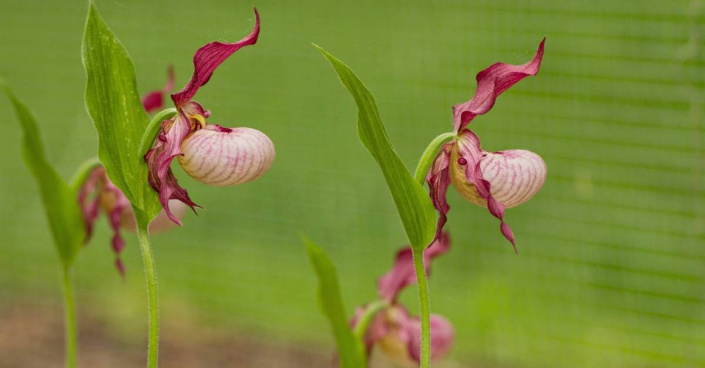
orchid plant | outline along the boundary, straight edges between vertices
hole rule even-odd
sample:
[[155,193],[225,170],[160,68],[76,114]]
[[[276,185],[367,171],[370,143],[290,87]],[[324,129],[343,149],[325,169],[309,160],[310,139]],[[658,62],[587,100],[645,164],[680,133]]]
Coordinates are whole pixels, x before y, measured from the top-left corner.
[[[357,335],[362,337],[368,358],[374,346],[378,345],[385,354],[401,366],[412,367],[417,365],[420,360],[421,330],[421,322],[419,316],[411,316],[408,311],[398,300],[399,295],[407,286],[417,283],[413,261],[412,249],[408,246],[398,251],[392,269],[379,278],[377,285],[379,300],[357,308],[351,325]],[[430,314],[431,332],[431,350],[430,357],[432,361],[439,360],[449,352],[452,346],[454,335],[454,331],[450,322],[440,315]],[[450,236],[446,233],[442,233],[432,245],[425,249],[423,254],[426,276],[430,274],[430,261],[448,251],[450,246]]]
[[464,103],[453,106],[453,132],[441,135],[434,140],[422,157],[416,171],[417,179],[424,174],[433,204],[439,214],[436,236],[439,236],[447,220],[447,214],[450,208],[446,200],[447,189],[452,184],[458,193],[471,203],[488,208],[489,212],[500,221],[500,231],[516,250],[514,234],[508,224],[504,220],[505,209],[517,206],[530,200],[541,188],[546,178],[547,170],[545,163],[539,155],[527,150],[509,150],[492,152],[481,149],[479,137],[468,126],[474,118],[490,111],[499,95],[527,76],[537,75],[543,57],[545,40],[542,40],[532,60],[523,65],[513,65],[502,63],[496,63],[477,74],[477,89],[472,99]]
[[[125,242],[121,234],[121,230],[136,231],[136,223],[128,200],[124,193],[111,182],[99,160],[95,158],[88,159],[78,167],[70,183],[65,182],[46,158],[36,122],[26,105],[19,100],[4,81],[0,80],[0,84],[4,89],[14,108],[24,135],[22,146],[25,162],[37,180],[53,237],[63,265],[63,282],[64,290],[66,343],[65,362],[66,367],[76,367],[77,332],[71,275],[74,263],[79,251],[88,244],[93,234],[94,225],[102,211],[106,215],[113,233],[111,247],[115,254],[115,266],[124,278],[125,267],[119,256],[125,246]],[[163,95],[172,89],[174,78],[173,68],[169,67],[168,81],[164,89],[148,93],[142,99],[142,105],[147,113],[163,107]],[[159,233],[174,227],[174,223],[169,219],[164,211],[160,211],[156,218],[149,223],[150,233]],[[178,201],[171,201],[176,217],[180,218],[185,214],[186,206]]]
[[[384,127],[372,94],[346,65],[326,51],[319,49],[330,63],[358,106],[358,131],[363,144],[378,163],[388,185],[411,245],[410,253],[417,282],[420,308],[420,327],[417,334],[419,343],[415,345],[416,337],[404,339],[398,337],[413,332],[411,328],[401,329],[397,337],[397,346],[406,346],[407,357],[416,358],[422,368],[428,368],[434,353],[432,347],[443,342],[442,337],[440,342],[433,343],[432,336],[442,336],[445,328],[430,313],[430,304],[425,270],[429,261],[423,251],[444,252],[433,248],[442,248],[444,234],[443,230],[450,207],[446,199],[447,188],[452,184],[461,195],[470,202],[487,208],[492,215],[500,220],[500,231],[516,250],[515,236],[504,218],[506,209],[526,202],[538,192],[545,181],[547,170],[545,164],[539,155],[526,150],[486,151],[481,148],[479,138],[469,127],[469,123],[476,117],[490,111],[499,95],[524,78],[538,74],[544,51],[544,38],[531,61],[521,65],[496,63],[477,74],[477,90],[471,100],[453,107],[453,131],[439,135],[429,145],[422,155],[413,178],[394,150]],[[395,316],[402,325],[412,326],[407,315],[402,313]],[[422,185],[428,183],[429,194],[425,194]],[[438,218],[432,214],[434,210],[438,212]],[[364,365],[349,365],[353,367],[364,367]],[[432,328],[441,330],[433,333]]]
[[[147,284],[149,315],[149,341],[147,363],[150,368],[157,367],[159,330],[157,279],[150,241],[148,224],[156,218],[161,223],[166,220],[158,217],[160,212],[173,223],[181,225],[179,213],[187,206],[194,210],[197,206],[190,198],[186,190],[179,185],[170,167],[172,160],[177,158],[185,172],[197,180],[210,185],[224,186],[249,182],[262,176],[271,167],[275,154],[273,143],[264,133],[250,128],[228,128],[206,122],[211,113],[193,99],[197,91],[209,81],[217,67],[242,47],[256,44],[260,29],[260,18],[255,8],[255,27],[248,36],[235,43],[211,42],[198,49],[193,57],[194,71],[192,77],[183,89],[170,95],[175,107],[157,112],[150,120],[145,112],[159,110],[164,102],[164,97],[173,87],[173,70],[169,71],[169,81],[165,87],[140,99],[137,92],[134,66],[124,47],[106,25],[91,0],[83,41],[83,60],[87,76],[86,107],[99,135],[99,157],[105,172],[94,172],[94,182],[103,188],[100,200],[112,205],[110,214],[112,227],[135,225],[144,262]],[[95,200],[85,207],[92,210],[97,205]],[[135,222],[129,220],[128,203]],[[119,252],[120,242],[113,242],[114,248]],[[120,191],[125,197],[116,196]]]
[[[55,245],[58,251],[62,265],[62,275],[65,310],[65,367],[75,367],[77,356],[77,330],[73,292],[72,272],[76,258],[81,249],[88,244],[93,232],[94,224],[102,210],[108,217],[113,233],[111,244],[116,256],[115,265],[124,278],[125,268],[119,257],[120,252],[124,249],[125,243],[120,233],[121,229],[136,231],[134,217],[124,194],[108,178],[98,159],[91,158],[78,167],[70,183],[64,181],[47,159],[42,144],[37,124],[27,106],[17,98],[6,83],[0,79],[0,84],[4,89],[14,108],[23,132],[22,150],[25,162],[37,181]],[[150,231],[160,232],[172,227],[163,211],[149,225]],[[181,205],[177,216],[182,216],[185,212],[185,206]],[[162,91],[149,93],[147,96],[158,96]],[[145,103],[143,108],[148,109],[150,103]],[[152,107],[156,104],[152,98]]]
[[[319,295],[323,310],[329,319],[337,338],[338,352],[336,359],[343,368],[367,367],[376,346],[388,358],[403,367],[414,367],[419,363],[421,319],[417,316],[412,316],[398,300],[399,294],[408,286],[416,282],[412,248],[407,246],[397,252],[392,269],[378,279],[377,288],[379,299],[361,306],[357,308],[353,317],[346,324],[344,304],[340,295],[336,272],[333,263],[321,248],[309,241],[305,240],[310,261],[319,278]],[[452,348],[454,337],[454,330],[450,322],[441,315],[430,315],[434,343],[431,349],[431,359],[437,361],[444,357]],[[430,261],[448,251],[450,246],[450,236],[446,233],[442,233],[433,246],[426,249],[423,254],[426,275],[430,274]]]
[[[156,271],[149,235],[179,225],[187,209],[199,207],[178,182],[170,166],[175,157],[184,171],[197,181],[214,186],[229,186],[253,181],[266,173],[274,162],[275,150],[272,141],[261,131],[246,127],[230,128],[208,122],[212,113],[193,97],[208,83],[218,66],[243,47],[255,45],[260,35],[260,15],[254,8],[255,28],[237,43],[211,42],[198,49],[193,56],[194,71],[188,83],[178,92],[172,93],[175,82],[173,67],[169,67],[167,85],[140,98],[133,63],[123,45],[105,23],[91,0],[83,40],[82,55],[87,77],[85,104],[99,136],[98,159],[87,160],[68,183],[60,176],[46,158],[35,119],[4,82],[0,80],[14,108],[23,132],[22,149],[24,160],[37,181],[50,228],[62,265],[66,323],[66,367],[76,367],[76,329],[71,274],[77,255],[92,236],[94,224],[101,212],[106,214],[113,233],[111,241],[115,266],[124,278],[125,266],[119,257],[125,246],[122,230],[137,232],[145,270],[149,311],[148,368],[158,366],[159,315]],[[546,166],[540,156],[527,150],[484,151],[477,136],[469,127],[474,118],[490,111],[499,95],[524,78],[538,74],[544,51],[543,40],[532,60],[522,65],[496,63],[477,74],[477,90],[471,100],[453,107],[453,131],[437,136],[424,152],[413,176],[391,145],[372,94],[345,64],[321,49],[358,106],[358,131],[362,142],[381,168],[411,245],[398,252],[392,269],[378,280],[379,299],[358,308],[351,320],[345,312],[334,267],[325,253],[313,243],[306,241],[309,258],[319,278],[321,303],[337,340],[339,363],[346,368],[365,368],[376,345],[400,365],[425,367],[449,353],[455,333],[450,322],[443,317],[431,314],[427,282],[431,260],[449,251],[450,237],[443,230],[450,207],[445,196],[451,183],[467,201],[487,208],[500,222],[500,232],[516,248],[514,234],[505,220],[505,210],[528,201],[541,189],[546,177]],[[419,316],[412,315],[397,299],[402,290],[416,283],[419,297]],[[174,106],[163,110],[167,93]]]

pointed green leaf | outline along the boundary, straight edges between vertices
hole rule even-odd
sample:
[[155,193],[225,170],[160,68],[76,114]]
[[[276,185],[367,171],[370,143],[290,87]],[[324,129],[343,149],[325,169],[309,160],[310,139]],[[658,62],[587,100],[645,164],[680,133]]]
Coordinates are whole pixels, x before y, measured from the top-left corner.
[[361,341],[355,337],[349,324],[345,309],[335,268],[332,262],[326,253],[319,247],[307,239],[303,239],[306,246],[308,256],[318,278],[319,284],[318,295],[320,307],[330,323],[334,334],[339,354],[340,366],[344,368],[362,368],[366,367],[366,359],[363,345]]
[[375,101],[371,93],[351,70],[342,62],[316,45],[336,71],[340,79],[352,96],[358,108],[358,133],[362,142],[380,166],[392,195],[406,232],[410,242],[414,248],[421,249],[430,244],[435,233],[436,215],[428,194],[420,184],[416,182],[395,151],[386,132]]
[[39,187],[41,197],[54,241],[64,268],[70,268],[83,245],[85,234],[85,227],[79,206],[76,192],[65,182],[47,160],[37,125],[27,106],[16,97],[4,81],[0,80],[0,84],[8,96],[15,111],[23,133],[22,142],[22,155],[25,163],[32,173]]
[[139,153],[140,141],[150,120],[142,106],[136,84],[135,70],[131,59],[124,47],[103,21],[94,4],[91,0],[84,34],[82,51],[83,61],[87,76],[87,83],[85,97],[86,107],[99,134],[99,157],[111,180],[127,197],[133,206],[142,211],[148,219],[154,218],[161,208],[156,193],[149,187],[147,179],[148,175],[147,167]]

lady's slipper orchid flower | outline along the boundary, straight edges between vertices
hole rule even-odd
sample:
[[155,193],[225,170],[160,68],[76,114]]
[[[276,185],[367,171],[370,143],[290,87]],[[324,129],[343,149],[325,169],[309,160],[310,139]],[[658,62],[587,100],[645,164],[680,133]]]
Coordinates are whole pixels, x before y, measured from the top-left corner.
[[[110,181],[104,168],[100,166],[92,170],[80,188],[78,194],[78,201],[83,214],[86,231],[86,243],[90,240],[93,230],[93,226],[100,214],[101,210],[106,213],[113,235],[111,245],[116,256],[115,264],[121,275],[125,275],[125,268],[120,258],[120,254],[126,245],[121,235],[121,229],[136,232],[136,225],[133,213],[129,202],[125,195]],[[149,233],[159,233],[175,226],[162,211],[149,225]],[[180,218],[185,214],[186,206],[178,201],[173,201],[172,205],[176,216]]]
[[[394,361],[403,366],[416,367],[420,361],[421,329],[420,317],[410,316],[406,308],[397,301],[398,296],[405,287],[416,282],[411,248],[407,247],[398,252],[393,268],[378,280],[378,291],[380,299],[387,303],[385,308],[380,311],[374,316],[367,329],[363,338],[367,353],[369,357],[375,345],[379,346],[384,353]],[[441,316],[432,314],[430,318],[431,328],[431,360],[438,360],[447,354],[452,346],[454,335],[453,327],[448,320]],[[427,275],[430,270],[430,260],[448,251],[450,244],[448,233],[442,233],[432,246],[427,248],[424,252],[424,261]],[[371,305],[371,303],[357,309],[356,314],[351,323],[355,327]]]
[[446,200],[447,187],[452,183],[458,193],[472,203],[488,208],[490,213],[500,220],[500,231],[510,241],[516,250],[514,235],[510,227],[504,220],[505,209],[517,206],[531,199],[540,189],[545,181],[547,170],[544,162],[538,154],[524,150],[512,150],[491,152],[481,149],[479,137],[467,127],[476,116],[487,113],[493,106],[499,95],[524,78],[538,74],[544,51],[544,38],[532,60],[522,65],[513,65],[502,63],[496,63],[477,74],[477,90],[471,100],[453,107],[453,116],[455,139],[444,145],[428,173],[426,179],[430,189],[430,195],[435,208],[439,213],[436,236],[439,236],[447,219],[447,214],[450,208]]
[[171,161],[176,157],[186,173],[198,181],[215,186],[226,186],[248,182],[259,178],[270,168],[275,156],[273,143],[264,133],[251,128],[228,128],[205,122],[210,114],[197,102],[192,100],[198,89],[209,81],[215,69],[231,55],[242,47],[255,44],[258,38],[260,27],[259,15],[255,8],[256,22],[253,32],[238,42],[232,43],[212,42],[198,49],[193,58],[194,70],[192,78],[182,90],[171,95],[178,113],[174,118],[162,122],[161,129],[153,147],[144,155],[149,167],[149,182],[151,187],[159,193],[159,199],[169,218],[177,224],[182,224],[169,208],[170,200],[175,199],[181,201],[195,210],[196,205],[189,197],[186,190],[179,186],[175,177],[170,168]]

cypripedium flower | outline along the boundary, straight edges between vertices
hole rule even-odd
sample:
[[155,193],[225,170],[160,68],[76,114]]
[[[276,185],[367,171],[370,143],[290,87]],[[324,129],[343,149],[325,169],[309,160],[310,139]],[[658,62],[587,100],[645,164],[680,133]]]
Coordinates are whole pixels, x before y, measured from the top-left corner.
[[243,127],[235,128],[228,128],[205,122],[210,115],[198,102],[192,100],[198,89],[209,81],[215,69],[231,55],[242,47],[255,44],[258,38],[260,27],[259,15],[255,8],[256,24],[252,33],[236,43],[212,42],[198,49],[193,58],[194,70],[192,78],[184,88],[171,96],[178,113],[172,118],[162,122],[161,129],[152,149],[146,153],[145,160],[149,167],[149,185],[159,193],[159,199],[169,218],[177,224],[182,224],[170,209],[170,200],[175,199],[181,201],[195,210],[196,205],[189,197],[186,190],[180,186],[170,168],[171,161],[176,157],[186,173],[198,181],[215,186],[226,186],[248,182],[259,178],[270,168],[275,156],[273,143],[265,134],[255,129]]
[[517,206],[531,199],[541,188],[545,180],[547,171],[545,163],[539,155],[526,150],[511,150],[492,152],[481,149],[479,137],[467,127],[476,116],[487,113],[493,106],[499,95],[524,78],[538,74],[544,51],[544,38],[532,60],[522,65],[513,65],[502,63],[496,63],[477,74],[477,89],[472,99],[464,103],[453,106],[453,118],[455,138],[443,146],[426,177],[432,201],[439,214],[436,236],[440,236],[441,231],[447,219],[446,215],[450,208],[446,200],[447,187],[452,183],[458,193],[470,202],[480,206],[487,207],[492,215],[500,220],[500,231],[510,241],[516,250],[514,235],[510,227],[504,220],[505,209]]
[[[416,279],[411,248],[407,247],[398,252],[392,269],[378,280],[378,292],[380,299],[384,303],[384,307],[376,313],[368,325],[363,338],[368,356],[372,353],[372,349],[376,344],[391,359],[402,366],[414,367],[418,366],[420,358],[421,332],[421,322],[419,317],[410,315],[405,307],[398,302],[397,297],[405,287],[415,283]],[[431,330],[431,360],[438,360],[447,354],[452,346],[454,335],[453,327],[448,320],[441,316],[433,314],[430,316]],[[441,233],[440,237],[429,247],[424,252],[424,261],[427,275],[430,270],[430,260],[448,251],[450,244],[448,233]],[[371,303],[357,309],[351,324],[355,328],[365,314],[369,312],[374,303]]]
[[[89,173],[78,192],[78,200],[83,216],[86,229],[86,243],[90,240],[93,230],[93,225],[102,211],[107,215],[113,234],[111,245],[116,256],[115,264],[121,275],[125,275],[125,268],[120,258],[120,254],[126,245],[121,235],[121,229],[136,232],[136,224],[130,204],[126,196],[110,181],[105,170],[102,166],[98,166]],[[149,233],[159,233],[175,226],[162,211],[149,225]],[[177,200],[171,202],[175,216],[181,218],[185,214],[186,206]]]

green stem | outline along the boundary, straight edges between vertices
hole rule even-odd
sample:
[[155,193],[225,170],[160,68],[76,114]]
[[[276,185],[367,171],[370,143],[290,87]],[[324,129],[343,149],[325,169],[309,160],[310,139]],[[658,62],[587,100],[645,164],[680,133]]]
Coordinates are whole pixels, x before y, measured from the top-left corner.
[[159,317],[158,294],[156,270],[150,244],[149,236],[147,228],[149,222],[139,209],[133,207],[137,223],[138,235],[146,276],[148,291],[149,329],[148,352],[147,368],[157,368],[159,335]]
[[145,155],[152,146],[158,134],[161,129],[161,123],[165,120],[170,119],[178,113],[176,108],[168,108],[157,113],[151,120],[147,126],[141,140],[139,150],[138,152],[140,157]]
[[363,314],[358,320],[358,322],[353,331],[354,335],[360,340],[362,341],[365,333],[368,329],[369,325],[377,314],[379,312],[383,309],[389,306],[388,302],[381,300],[370,303]]
[[414,177],[417,182],[423,185],[426,176],[432,165],[442,148],[444,144],[455,138],[457,134],[450,132],[437,136],[428,146],[422,155],[415,171]]
[[420,368],[430,368],[431,339],[430,336],[430,302],[427,281],[424,264],[423,249],[415,249],[412,251],[417,280],[420,308],[421,330],[421,341],[420,364]]
[[71,272],[70,268],[65,267],[63,270],[63,279],[64,301],[65,306],[64,311],[65,327],[65,368],[76,368],[77,333],[75,308],[72,287]]
[[[423,248],[419,249],[413,248],[413,254],[414,264],[417,280],[420,309],[421,329],[421,337],[420,368],[430,368],[430,362],[431,341],[430,336],[430,301],[423,257]],[[421,185],[423,185],[427,174],[444,145],[456,137],[455,133],[449,132],[440,135],[434,138],[423,153],[415,171],[414,178]]]

